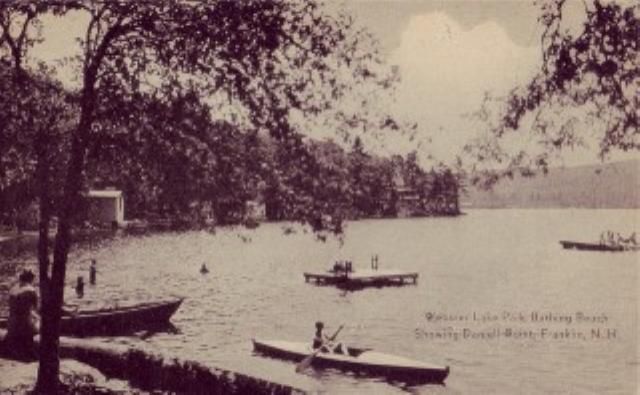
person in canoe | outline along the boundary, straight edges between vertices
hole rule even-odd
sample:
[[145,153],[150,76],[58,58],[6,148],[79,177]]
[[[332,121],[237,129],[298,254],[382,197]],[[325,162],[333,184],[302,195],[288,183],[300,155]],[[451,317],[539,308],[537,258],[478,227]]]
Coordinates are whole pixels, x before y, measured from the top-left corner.
[[315,323],[316,330],[312,345],[313,350],[321,349],[321,352],[329,353],[344,354],[348,353],[346,345],[340,342],[334,344],[332,339],[323,334],[324,324],[320,321]]
[[319,321],[315,323],[316,330],[312,345],[313,349],[315,350],[321,347],[324,343],[326,339],[325,340],[325,335],[322,333],[324,325],[322,322]]
[[32,361],[37,359],[37,352],[35,348],[33,338],[39,331],[39,324],[40,318],[37,312],[38,306],[38,298],[36,290],[33,285],[34,275],[31,270],[24,270],[19,276],[18,283],[10,290],[9,297],[9,317],[7,327],[7,334],[4,340],[3,348],[5,353],[18,360],[27,361]]

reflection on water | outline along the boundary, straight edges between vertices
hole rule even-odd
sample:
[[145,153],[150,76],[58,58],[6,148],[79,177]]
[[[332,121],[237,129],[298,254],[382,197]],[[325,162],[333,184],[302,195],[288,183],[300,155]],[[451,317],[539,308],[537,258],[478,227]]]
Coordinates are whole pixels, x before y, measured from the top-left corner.
[[[617,210],[475,210],[459,218],[368,220],[349,224],[343,246],[333,240],[318,242],[312,235],[301,232],[284,236],[282,224],[265,224],[254,230],[218,230],[215,235],[204,232],[173,233],[116,239],[85,245],[71,255],[66,300],[86,306],[122,304],[180,295],[187,298],[172,320],[179,332],[107,340],[140,344],[188,358],[305,387],[333,392],[386,393],[570,393],[635,393],[637,382],[638,255],[633,253],[598,253],[561,250],[558,239],[594,241],[602,230],[612,229],[628,235],[638,221],[638,211]],[[312,341],[315,320],[325,321],[328,333],[344,323],[340,338],[350,344],[452,367],[445,385],[412,386],[330,370],[309,369],[303,374],[295,374],[293,363],[257,356],[252,351],[251,338]],[[374,288],[351,292],[304,283],[303,271],[323,271],[336,259],[352,260],[355,268],[368,266],[372,253],[380,256],[380,267],[419,272],[417,286]],[[559,333],[565,330],[587,333],[586,339],[538,337],[463,338],[464,333],[488,333],[501,330]],[[589,316],[606,316],[606,322],[529,322],[531,314],[574,315],[579,312]],[[89,257],[98,259],[98,284],[86,287],[83,300],[76,299],[72,280],[79,275],[88,276]],[[613,339],[593,339],[591,329],[615,330]],[[462,318],[436,321],[425,319],[427,313]],[[210,272],[204,275],[198,270],[205,262]],[[512,318],[525,316],[524,322]]]

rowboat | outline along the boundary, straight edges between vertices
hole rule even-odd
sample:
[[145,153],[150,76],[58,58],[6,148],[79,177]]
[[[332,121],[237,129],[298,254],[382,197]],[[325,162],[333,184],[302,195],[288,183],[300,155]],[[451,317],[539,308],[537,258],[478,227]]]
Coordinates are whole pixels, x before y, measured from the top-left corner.
[[640,250],[640,245],[626,244],[619,244],[613,245],[609,244],[597,243],[580,242],[570,241],[561,240],[560,243],[564,249],[572,249],[594,251],[609,251],[613,252],[628,251],[635,251]]
[[[398,356],[377,352],[371,349],[356,348],[348,347],[348,354],[330,353],[319,352],[312,361],[312,366],[324,368],[324,367],[363,373],[368,375],[384,377],[388,379],[414,383],[443,383],[449,373],[449,367],[438,366]],[[314,352],[310,344],[306,343],[271,340],[259,340],[253,339],[254,350],[258,353],[271,357],[296,361],[300,361]]]
[[[171,317],[177,310],[183,301],[182,297],[168,300],[144,303],[129,306],[92,310],[86,310],[66,314],[61,319],[61,334],[69,336],[112,335],[129,333],[135,330],[158,327],[164,325],[168,325]],[[7,328],[7,318],[0,318],[0,328]]]

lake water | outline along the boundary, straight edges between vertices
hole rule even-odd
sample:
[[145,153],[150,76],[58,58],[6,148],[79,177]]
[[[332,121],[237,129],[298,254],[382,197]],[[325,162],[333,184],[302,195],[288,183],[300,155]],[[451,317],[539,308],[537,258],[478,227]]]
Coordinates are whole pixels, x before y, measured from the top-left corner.
[[[72,253],[66,300],[92,306],[146,300],[178,294],[187,298],[172,320],[179,334],[160,333],[147,338],[114,338],[107,341],[131,343],[187,358],[327,393],[512,394],[636,394],[640,361],[638,354],[638,254],[564,251],[557,240],[598,240],[600,232],[609,229],[628,235],[638,223],[640,212],[631,210],[566,210],[471,210],[461,217],[361,221],[348,224],[343,246],[333,238],[323,243],[304,231],[284,236],[282,224],[263,224],[257,230],[225,229],[212,234],[205,232],[170,233],[112,239],[79,248]],[[296,375],[293,363],[253,355],[251,338],[311,341],[316,320],[324,320],[328,335],[344,323],[340,339],[348,344],[371,347],[377,350],[451,367],[445,386],[427,385],[409,387],[375,378],[365,378],[335,371],[310,370]],[[351,259],[356,269],[369,267],[370,255],[379,254],[380,267],[419,272],[418,284],[401,287],[375,288],[351,292],[304,283],[303,271],[324,271],[337,259]],[[88,276],[87,258],[97,257],[99,270],[97,286],[85,288],[85,298],[78,302],[71,286],[76,275]],[[201,276],[198,268],[205,261],[211,273]]]

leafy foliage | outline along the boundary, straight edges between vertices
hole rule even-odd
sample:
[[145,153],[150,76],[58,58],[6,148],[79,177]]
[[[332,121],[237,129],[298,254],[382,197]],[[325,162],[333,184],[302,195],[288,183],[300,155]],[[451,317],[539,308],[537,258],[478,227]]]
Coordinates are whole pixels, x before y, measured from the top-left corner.
[[[328,13],[315,2],[265,1],[187,1],[137,2],[77,0],[46,1],[30,0],[0,2],[0,60],[9,66],[18,91],[15,102],[5,95],[1,104],[8,126],[2,129],[2,139],[19,138],[3,148],[2,185],[16,184],[35,173],[41,210],[39,256],[43,312],[40,366],[37,389],[55,394],[58,381],[57,342],[67,260],[73,218],[88,176],[105,178],[119,168],[124,173],[131,171],[130,185],[136,176],[145,191],[181,211],[188,203],[183,196],[213,196],[217,204],[232,204],[246,195],[254,177],[238,170],[238,162],[256,153],[250,139],[258,133],[269,133],[280,142],[277,163],[287,165],[282,185],[306,188],[303,171],[314,165],[295,131],[291,114],[316,115],[333,107],[351,87],[373,79],[376,60],[360,49],[362,33],[352,29],[352,20],[346,15]],[[28,62],[28,52],[39,39],[40,17],[48,13],[64,17],[72,13],[86,17],[86,31],[79,40],[80,50],[73,62],[78,74],[79,90],[69,95],[36,89],[38,79]],[[59,206],[54,208],[59,221],[51,265],[49,256],[48,225],[52,213],[49,202],[54,191],[60,191]],[[301,200],[293,206],[302,220],[310,212],[316,218],[315,210],[333,210],[327,203],[309,204],[314,195],[286,194]],[[212,116],[218,108],[203,104],[210,100],[218,103],[225,98],[233,110],[234,126]],[[61,142],[49,145],[49,138],[61,131]],[[30,150],[31,154],[19,157],[10,150]],[[9,84],[9,73],[2,72],[2,85]],[[246,168],[258,169],[258,162],[251,159]],[[52,73],[45,83],[56,86]],[[53,165],[59,161],[63,167],[53,172]],[[205,181],[191,184],[187,180],[200,178]],[[313,210],[299,209],[305,205]]]
[[[74,119],[72,111],[73,106],[72,99],[62,87],[47,77],[48,70],[41,67],[30,76],[31,82],[28,90],[14,77],[13,68],[7,62],[0,60],[0,208],[7,212],[14,209],[18,211],[31,203],[38,196],[39,190],[43,188],[37,181],[38,176],[47,178],[50,185],[58,185],[61,181],[69,143],[68,132]],[[48,193],[51,206],[59,205],[61,189],[52,188]],[[39,112],[38,116],[23,110],[27,108],[38,108]]]
[[[639,43],[640,29],[640,6],[632,2],[625,5],[597,0],[583,1],[585,18],[579,34],[566,27],[567,0],[540,1],[541,13],[539,20],[545,29],[541,37],[542,51],[542,65],[540,71],[527,85],[513,89],[506,99],[497,101],[504,103],[496,122],[492,122],[490,107],[497,100],[487,96],[482,109],[476,115],[492,130],[492,137],[479,140],[469,147],[479,162],[489,161],[495,164],[508,164],[507,176],[519,169],[524,175],[530,175],[536,167],[546,172],[551,155],[560,154],[563,149],[586,145],[594,138],[599,146],[599,155],[603,158],[613,151],[620,150],[624,151],[640,149],[640,131],[638,124],[640,101],[638,94],[640,83]],[[530,130],[527,138],[538,144],[538,149],[526,148],[510,154],[499,140],[508,140],[510,131]]]
[[[58,339],[67,259],[71,244],[71,230],[82,193],[90,184],[117,184],[134,196],[136,210],[152,207],[176,213],[188,212],[194,202],[211,202],[224,223],[233,221],[247,199],[261,193],[277,206],[283,218],[309,222],[315,230],[341,231],[342,220],[353,214],[354,200],[359,214],[386,211],[393,196],[392,180],[394,171],[366,155],[361,146],[348,156],[336,145],[304,141],[298,120],[330,113],[338,131],[399,130],[399,123],[378,111],[366,111],[373,101],[365,97],[391,88],[395,74],[385,72],[370,36],[354,27],[349,15],[329,12],[314,1],[292,2],[287,0],[198,2],[182,0],[155,2],[72,0],[51,1],[31,0],[0,2],[0,83],[1,151],[0,188],[25,183],[34,185],[40,205],[39,277],[43,312],[38,390],[55,394],[58,381]],[[64,90],[52,70],[34,68],[28,53],[36,42],[47,39],[40,34],[42,16],[52,14],[62,17],[81,15],[87,21],[77,56],[69,61],[77,72],[77,90]],[[52,214],[59,219],[51,263],[48,231]],[[346,112],[341,106],[355,88],[368,86],[372,89],[361,92]],[[357,183],[356,194],[351,193],[351,184]]]

